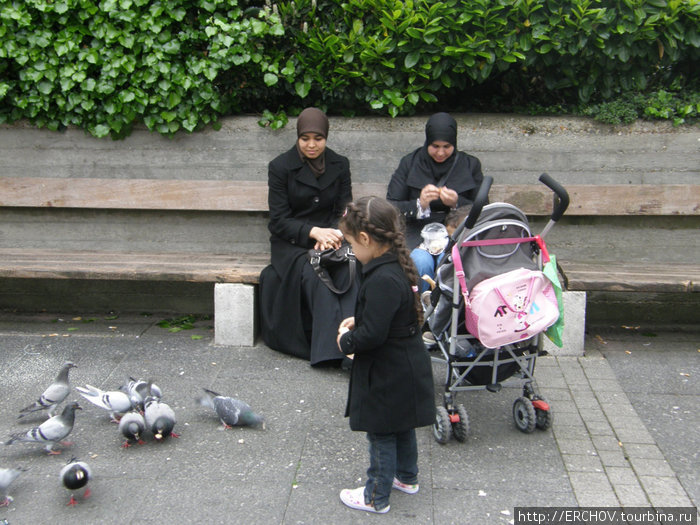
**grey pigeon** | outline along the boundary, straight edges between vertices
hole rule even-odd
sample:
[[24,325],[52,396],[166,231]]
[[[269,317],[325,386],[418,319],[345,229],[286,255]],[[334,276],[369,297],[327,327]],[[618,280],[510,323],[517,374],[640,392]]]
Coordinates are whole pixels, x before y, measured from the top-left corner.
[[165,403],[161,401],[155,396],[149,395],[144,402],[144,415],[147,428],[152,432],[155,439],[161,441],[169,436],[178,437],[180,436],[172,431],[176,422],[175,414],[171,407]]
[[5,444],[8,445],[18,442],[31,443],[41,443],[46,445],[45,448],[49,454],[60,454],[60,451],[54,451],[54,446],[69,435],[73,428],[75,417],[75,409],[81,409],[77,402],[72,402],[65,406],[61,414],[52,417],[40,425],[31,429],[25,433],[19,433],[13,434]]
[[128,394],[131,400],[133,409],[144,411],[144,401],[150,394],[158,399],[162,399],[162,392],[160,388],[151,382],[140,379],[134,379],[133,377],[129,377],[128,381],[118,389]]
[[118,417],[125,413],[131,409],[131,401],[128,395],[121,391],[104,391],[96,387],[87,384],[85,387],[76,387],[76,389],[82,396],[93,404],[109,412],[112,421],[118,421]]
[[253,411],[251,407],[243,401],[231,397],[227,397],[207,389],[203,389],[206,395],[197,398],[197,402],[202,405],[211,408],[215,411],[225,428],[230,428],[233,426],[248,426],[265,429],[264,419]]
[[60,403],[66,399],[70,392],[70,388],[68,378],[69,370],[77,366],[72,362],[65,362],[52,384],[46,388],[37,401],[26,407],[20,410],[19,419],[33,413],[43,410],[48,410],[48,417],[54,416],[57,408]]
[[87,499],[90,495],[90,490],[87,486],[88,482],[92,479],[92,473],[90,468],[87,463],[77,460],[74,456],[61,470],[59,476],[64,487],[70,491],[71,495],[68,505],[73,506],[78,503],[73,494],[84,487],[86,487],[82,498]]
[[125,448],[130,447],[133,441],[141,444],[145,443],[140,439],[145,429],[145,420],[141,413],[133,410],[123,415],[119,423],[119,430],[126,439],[127,441],[121,446]]
[[23,472],[27,470],[19,467],[17,468],[0,468],[0,499],[0,507],[7,506],[14,500],[8,494],[9,485]]

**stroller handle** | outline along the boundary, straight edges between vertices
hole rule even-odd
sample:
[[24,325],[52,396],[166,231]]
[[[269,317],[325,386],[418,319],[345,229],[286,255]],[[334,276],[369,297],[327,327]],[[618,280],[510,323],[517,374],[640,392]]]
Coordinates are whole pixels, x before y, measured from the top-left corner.
[[568,207],[570,201],[568,193],[564,187],[546,173],[542,173],[539,178],[539,180],[553,191],[558,199],[555,199],[553,213],[552,211],[551,220],[556,223],[561,218]]
[[483,180],[480,186],[474,202],[464,223],[464,227],[471,230],[480,215],[483,208],[488,202],[488,197],[491,186],[493,182],[493,177],[489,176],[484,176]]
[[465,228],[470,229],[473,227],[481,212],[483,207],[488,203],[488,195],[494,178],[490,176],[484,176],[476,197],[474,202],[465,220],[459,225],[451,236],[444,250],[444,253],[451,254],[451,250]]

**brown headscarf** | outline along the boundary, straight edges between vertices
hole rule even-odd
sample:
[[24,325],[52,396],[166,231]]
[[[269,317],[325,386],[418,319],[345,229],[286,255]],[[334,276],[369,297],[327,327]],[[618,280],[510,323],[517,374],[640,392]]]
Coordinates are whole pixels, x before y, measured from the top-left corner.
[[[306,133],[314,133],[327,138],[329,129],[329,122],[327,117],[319,108],[310,107],[303,110],[297,118],[297,138]],[[297,150],[302,160],[307,163],[312,172],[318,177],[322,175],[325,171],[325,149],[317,158],[313,159],[308,158],[303,155],[298,145],[297,140]]]

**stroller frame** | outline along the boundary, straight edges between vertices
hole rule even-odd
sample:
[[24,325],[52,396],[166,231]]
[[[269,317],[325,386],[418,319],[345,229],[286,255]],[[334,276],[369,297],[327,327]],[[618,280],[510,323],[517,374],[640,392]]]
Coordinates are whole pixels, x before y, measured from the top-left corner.
[[[536,361],[541,343],[542,332],[527,339],[495,348],[486,348],[471,334],[458,333],[463,317],[462,304],[456,268],[454,268],[449,334],[446,330],[436,333],[431,329],[441,356],[431,356],[431,360],[445,365],[445,387],[442,406],[437,406],[433,434],[438,443],[447,443],[453,435],[459,441],[465,441],[469,431],[469,417],[464,405],[455,403],[457,392],[480,390],[499,392],[502,388],[502,382],[516,375],[523,380],[522,395],[516,399],[513,405],[513,416],[516,427],[524,433],[534,432],[535,427],[544,430],[552,425],[553,413],[549,404],[539,393],[534,375]],[[497,203],[485,206],[492,181],[492,177],[485,177],[474,205],[464,222],[451,237],[440,266],[452,261],[448,255],[455,244],[465,242],[490,229],[502,226],[516,226],[527,233],[526,239],[514,238],[498,238],[505,245],[515,245],[511,255],[517,251],[522,243],[532,239],[526,217],[518,208],[506,203]],[[553,190],[559,199],[555,204],[551,219],[538,237],[543,237],[562,215],[568,205],[568,193],[545,173],[539,179]],[[496,205],[523,216],[523,222],[512,218],[496,219],[470,231],[466,237],[462,235],[465,229],[472,230],[483,209],[487,211]],[[535,245],[533,249],[538,269],[542,269],[542,254]],[[427,307],[425,318],[429,320],[437,304],[431,296],[431,304]],[[506,257],[510,254],[502,254],[498,257]]]

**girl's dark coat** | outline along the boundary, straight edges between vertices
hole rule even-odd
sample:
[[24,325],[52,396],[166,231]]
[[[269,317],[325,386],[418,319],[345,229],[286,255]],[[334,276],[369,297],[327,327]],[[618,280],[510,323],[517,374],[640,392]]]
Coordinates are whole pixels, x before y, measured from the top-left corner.
[[354,354],[346,413],[349,417],[351,430],[379,433],[401,432],[413,428],[434,424],[435,402],[431,361],[423,342],[418,325],[411,287],[394,253],[388,252],[362,266],[363,280],[359,291],[355,315],[355,329],[343,335],[340,344],[343,354]]
[[[351,177],[348,159],[327,147],[325,151],[326,171],[318,179],[301,159],[295,146],[270,162],[268,170],[268,200],[270,216],[268,227],[271,233],[271,265],[264,269],[260,278],[260,291],[261,329],[264,341],[270,348],[310,360],[310,346],[304,330],[301,284],[302,268],[307,263],[307,252],[316,242],[308,236],[313,227],[335,227],[347,204],[352,200]],[[337,349],[329,348],[329,358],[338,358]],[[315,361],[324,360],[322,356],[315,356]]]

